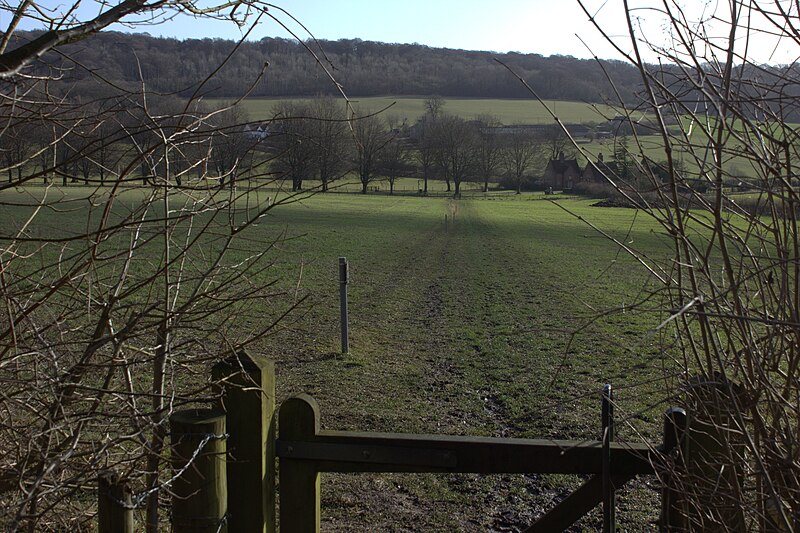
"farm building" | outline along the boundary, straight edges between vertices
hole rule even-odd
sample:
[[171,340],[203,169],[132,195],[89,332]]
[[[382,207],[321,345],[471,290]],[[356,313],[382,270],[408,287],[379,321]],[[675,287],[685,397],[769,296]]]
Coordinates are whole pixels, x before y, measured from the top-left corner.
[[583,171],[581,177],[582,181],[597,182],[602,182],[606,180],[606,176],[609,176],[613,174],[613,169],[608,164],[604,162],[603,154],[599,152],[597,160],[596,162],[588,161]]
[[566,159],[562,150],[559,154],[557,159],[552,159],[548,162],[543,175],[546,186],[551,187],[558,190],[571,189],[574,184],[580,180],[582,173],[580,168],[576,159]]

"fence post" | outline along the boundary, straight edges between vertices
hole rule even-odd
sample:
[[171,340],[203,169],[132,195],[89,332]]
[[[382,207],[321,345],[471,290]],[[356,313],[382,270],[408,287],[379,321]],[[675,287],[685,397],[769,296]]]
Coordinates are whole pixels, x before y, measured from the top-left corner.
[[610,445],[614,437],[614,431],[612,387],[609,383],[603,386],[602,399],[601,417],[602,421],[602,475],[603,497],[603,533],[612,533],[616,531],[615,520],[615,492],[612,480],[612,476],[610,458]]
[[339,257],[339,272],[340,294],[340,311],[341,333],[341,350],[342,354],[349,354],[349,332],[348,303],[348,292],[347,288],[349,280],[349,271],[346,257]]
[[[666,410],[664,418],[663,451],[665,455],[665,460],[663,464],[664,469],[661,475],[662,487],[662,505],[660,525],[660,533],[674,533],[687,531],[686,515],[681,496],[681,492],[676,485],[676,468],[680,468],[683,463],[684,455],[684,440],[687,424],[687,417],[685,409],[674,407]],[[675,460],[669,460],[666,454],[671,455]]]
[[235,355],[216,364],[212,371],[213,380],[223,387],[222,407],[226,415],[228,461],[227,468],[229,530],[259,533],[275,533],[275,380],[274,363],[263,356],[253,356],[243,350]]
[[194,409],[177,412],[170,416],[170,423],[172,443],[172,465],[176,478],[172,484],[172,505],[173,533],[210,533],[227,532],[227,515],[225,415],[218,411],[209,409]]
[[[307,460],[295,460],[282,455],[279,466],[280,486],[280,533],[318,533],[320,529],[320,476],[315,463]],[[279,440],[284,441],[312,441],[319,430],[319,412],[316,400],[305,394],[284,401],[279,410]],[[286,455],[291,457],[292,449],[290,445],[286,450]]]
[[116,472],[106,470],[99,473],[98,478],[98,533],[133,533],[133,511],[131,490],[127,483],[121,482],[119,476]]
[[734,406],[738,404],[735,386],[719,375],[712,378],[697,378],[690,383],[687,396],[688,406],[688,425],[685,450],[685,463],[688,486],[691,490],[690,509],[688,513],[689,528],[707,531],[746,532],[746,525],[742,504],[743,467],[745,463],[743,434],[737,427]]

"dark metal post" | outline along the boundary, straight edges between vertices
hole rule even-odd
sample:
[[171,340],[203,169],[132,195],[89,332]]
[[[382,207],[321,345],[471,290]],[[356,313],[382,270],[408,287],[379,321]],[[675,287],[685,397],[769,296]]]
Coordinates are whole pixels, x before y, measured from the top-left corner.
[[348,265],[346,257],[339,257],[339,272],[340,294],[340,310],[341,332],[341,350],[343,354],[349,353],[348,310],[348,298],[347,287],[349,279],[349,274]]
[[606,384],[603,389],[602,398],[602,474],[603,496],[603,533],[614,533],[616,529],[615,524],[615,493],[613,483],[611,478],[610,445],[613,440],[614,432],[612,393],[612,385]]

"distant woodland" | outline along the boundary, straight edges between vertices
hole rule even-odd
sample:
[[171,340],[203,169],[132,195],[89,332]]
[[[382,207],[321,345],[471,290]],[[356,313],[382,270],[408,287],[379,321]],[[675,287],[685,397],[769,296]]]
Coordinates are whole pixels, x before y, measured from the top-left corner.
[[[349,96],[398,95],[439,95],[445,97],[515,98],[530,96],[524,86],[495,59],[502,61],[527,81],[542,98],[594,102],[617,101],[606,77],[611,76],[623,98],[628,102],[634,98],[639,77],[635,69],[620,62],[605,61],[602,69],[596,61],[563,56],[544,57],[536,54],[497,53],[434,48],[416,44],[387,44],[356,39],[302,43],[288,39],[266,38],[259,41],[242,43],[240,49],[202,88],[203,95],[216,97],[265,96],[313,96],[336,93],[336,88],[322,67],[327,68]],[[64,83],[72,95],[101,96],[107,83],[94,83],[100,80],[132,88],[144,81],[152,91],[188,96],[196,90],[198,81],[212,74],[214,68],[222,63],[236,45],[234,41],[215,39],[180,40],[114,32],[101,32],[89,42],[70,45],[42,59],[47,66],[62,69]],[[17,42],[32,38],[36,33],[20,32]],[[314,51],[320,62],[307,52],[306,45]],[[69,68],[79,62],[84,68]]]

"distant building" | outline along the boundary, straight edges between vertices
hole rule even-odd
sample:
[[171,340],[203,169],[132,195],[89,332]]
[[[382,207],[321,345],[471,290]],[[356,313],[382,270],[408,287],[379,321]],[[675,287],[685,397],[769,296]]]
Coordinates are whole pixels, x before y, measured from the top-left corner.
[[262,123],[256,124],[249,124],[244,126],[244,133],[249,137],[255,140],[261,141],[265,139],[276,132],[272,130],[272,128],[270,124],[266,122]]
[[604,162],[603,154],[599,153],[596,162],[589,161],[583,171],[581,177],[583,181],[598,182],[606,182],[606,176],[613,176],[613,170],[609,165]]
[[550,160],[545,169],[543,176],[546,186],[559,190],[571,189],[581,178],[582,173],[580,168],[576,159],[565,159],[564,152],[559,152],[558,158]]

